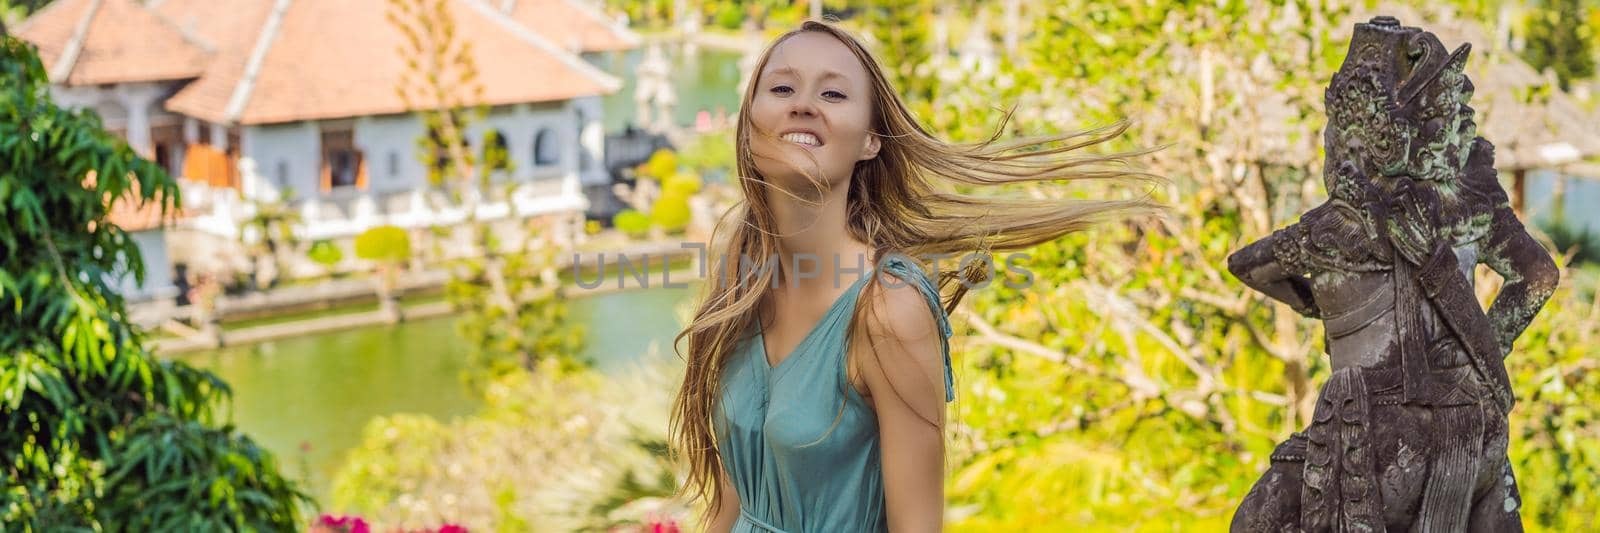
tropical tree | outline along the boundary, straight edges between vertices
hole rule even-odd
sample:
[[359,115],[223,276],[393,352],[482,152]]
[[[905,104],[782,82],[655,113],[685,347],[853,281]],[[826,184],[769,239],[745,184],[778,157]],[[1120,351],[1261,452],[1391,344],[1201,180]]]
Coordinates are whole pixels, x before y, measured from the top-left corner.
[[300,212],[289,205],[294,191],[285,188],[276,199],[252,201],[253,213],[241,224],[247,231],[240,232],[240,237],[253,261],[256,272],[255,279],[257,288],[264,290],[275,285],[285,275],[284,253],[300,244],[294,228],[302,222]]
[[1587,10],[1581,0],[1547,0],[1528,14],[1525,43],[1522,55],[1537,71],[1554,70],[1561,90],[1566,90],[1575,81],[1592,77],[1595,73],[1595,47],[1594,30],[1585,15]]
[[[1328,372],[1317,324],[1254,294],[1222,269],[1229,252],[1288,223],[1324,196],[1321,183],[1322,90],[1344,55],[1355,3],[1278,1],[1137,3],[1071,0],[1032,12],[1036,28],[1020,56],[1006,59],[996,80],[945,89],[927,118],[941,134],[965,140],[984,140],[1008,110],[992,108],[993,94],[1030,112],[1013,117],[1016,128],[1030,133],[1134,119],[1129,135],[1108,149],[1167,147],[1139,161],[1173,182],[1152,192],[1172,206],[1168,217],[1106,226],[1035,248],[1026,262],[1032,283],[1022,290],[998,284],[974,293],[955,321],[964,331],[953,453],[957,465],[948,492],[958,531],[1050,528],[1066,522],[1119,530],[1182,523],[1207,530],[1225,527],[1235,505],[1263,469],[1274,444],[1306,424],[1318,382]],[[1588,297],[1565,289],[1557,294],[1509,360],[1519,395],[1547,403],[1514,411],[1512,459],[1522,479],[1529,525],[1560,530],[1592,524],[1570,509],[1592,507],[1600,486],[1593,482],[1595,431],[1579,398],[1593,398],[1582,345],[1600,326],[1581,317]],[[1076,194],[1096,196],[1125,193],[1087,189]],[[1554,325],[1560,335],[1537,333]],[[1041,187],[1027,194],[1056,194]]]
[[927,0],[870,0],[866,5],[860,24],[877,47],[876,51],[885,60],[883,66],[897,88],[906,99],[913,101],[931,100],[937,87],[937,81],[932,70],[932,50],[927,28],[928,15],[934,10],[934,2]]
[[26,18],[49,4],[52,0],[0,0],[0,30],[8,23],[19,21]]
[[570,318],[566,302],[568,297],[556,269],[559,248],[550,239],[546,221],[535,220],[529,227],[529,234],[517,252],[505,255],[503,266],[511,299],[509,307],[498,303],[489,295],[490,287],[480,283],[451,283],[446,288],[447,296],[462,312],[455,329],[468,343],[474,362],[467,376],[468,383],[483,384],[485,378],[514,373],[538,370],[540,361],[552,360],[569,369],[587,366],[589,362],[578,358],[584,343],[585,328]]
[[667,531],[642,524],[652,516],[683,521],[690,513],[670,500],[677,478],[665,456],[665,418],[674,380],[681,379],[681,367],[668,357],[648,357],[631,373],[606,377],[592,370],[566,367],[554,359],[542,360],[536,372],[514,372],[491,379],[480,415],[447,421],[404,414],[380,418],[366,425],[361,445],[353,449],[333,482],[334,504],[340,509],[386,519],[385,527],[412,528],[451,520],[475,531]]
[[[389,0],[388,20],[400,30],[405,39],[397,52],[408,59],[406,72],[397,90],[406,103],[421,114],[429,132],[419,138],[419,154],[434,183],[447,188],[469,219],[464,227],[474,251],[470,256],[454,262],[446,292],[452,304],[462,311],[457,328],[472,344],[481,369],[493,374],[515,366],[531,371],[539,358],[575,353],[564,349],[581,340],[581,331],[568,328],[565,319],[565,294],[553,288],[544,272],[553,271],[556,243],[547,238],[540,222],[529,221],[520,228],[520,253],[502,254],[503,242],[488,222],[478,219],[480,200],[493,196],[491,177],[514,171],[503,143],[492,131],[477,154],[471,152],[466,133],[471,122],[485,116],[487,107],[468,103],[482,101],[483,89],[469,40],[458,34],[450,4],[447,0]],[[503,196],[509,196],[510,182]]]
[[322,266],[331,274],[334,269],[344,258],[344,253],[340,247],[332,241],[328,240],[318,240],[313,243],[307,252],[307,257]]
[[398,277],[405,264],[411,257],[411,245],[409,235],[404,229],[394,226],[379,226],[366,231],[356,237],[354,246],[357,257],[374,263],[377,271],[377,287],[381,313],[391,322],[398,321],[402,318],[398,300]]
[[93,111],[63,109],[52,102],[45,72],[33,47],[0,33],[0,216],[9,222],[0,226],[0,451],[0,520],[7,530],[34,531],[91,530],[288,530],[299,526],[299,505],[310,500],[279,473],[274,457],[228,423],[229,386],[215,376],[182,363],[156,359],[145,347],[145,333],[129,322],[124,300],[113,288],[124,275],[142,281],[145,268],[133,239],[106,218],[115,202],[158,203],[165,212],[179,205],[175,180],[106,131]]

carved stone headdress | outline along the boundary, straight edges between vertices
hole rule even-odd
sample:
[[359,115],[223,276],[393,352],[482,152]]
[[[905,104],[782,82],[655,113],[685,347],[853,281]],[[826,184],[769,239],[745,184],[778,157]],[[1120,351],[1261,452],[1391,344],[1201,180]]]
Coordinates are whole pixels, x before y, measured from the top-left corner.
[[[1393,17],[1381,16],[1356,26],[1347,57],[1324,93],[1328,122],[1324,135],[1326,154],[1324,178],[1330,196],[1354,206],[1366,206],[1369,215],[1378,211],[1409,220],[1373,224],[1431,233],[1436,229],[1455,238],[1481,233],[1486,227],[1496,190],[1492,145],[1477,136],[1473,109],[1467,103],[1475,89],[1463,71],[1471,48],[1465,43],[1451,53],[1433,33],[1402,25]],[[1428,206],[1432,214],[1402,212],[1415,211],[1416,204]]]
[[1476,132],[1472,108],[1466,104],[1474,89],[1463,71],[1471,46],[1464,44],[1450,53],[1435,35],[1415,27],[1404,27],[1393,17],[1376,17],[1370,23],[1357,24],[1348,55],[1326,91],[1325,104],[1329,120],[1325,133],[1327,160],[1325,175],[1330,193],[1339,196],[1351,191],[1340,179],[1339,167],[1348,160],[1361,174],[1382,183],[1381,177],[1401,177],[1443,183],[1457,180],[1464,171]]

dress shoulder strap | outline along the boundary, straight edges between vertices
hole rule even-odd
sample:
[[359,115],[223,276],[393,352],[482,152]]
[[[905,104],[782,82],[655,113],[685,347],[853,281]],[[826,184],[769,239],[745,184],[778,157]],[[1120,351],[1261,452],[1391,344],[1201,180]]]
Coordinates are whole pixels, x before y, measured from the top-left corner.
[[946,394],[946,402],[954,401],[954,392],[953,373],[949,345],[952,330],[948,315],[944,310],[937,285],[924,270],[921,266],[902,254],[889,254],[880,263],[881,270],[893,274],[898,278],[916,286],[923,295],[938,325],[940,336],[941,354],[943,362]]

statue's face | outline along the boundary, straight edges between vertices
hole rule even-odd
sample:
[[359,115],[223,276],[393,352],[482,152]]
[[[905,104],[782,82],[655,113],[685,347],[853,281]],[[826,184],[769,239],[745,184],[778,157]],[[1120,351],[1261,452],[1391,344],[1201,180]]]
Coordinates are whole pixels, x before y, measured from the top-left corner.
[[1372,179],[1380,186],[1394,178],[1405,177],[1418,180],[1439,181],[1454,180],[1464,167],[1475,132],[1471,108],[1465,104],[1473,90],[1463,71],[1469,48],[1466,44],[1451,54],[1433,34],[1401,25],[1392,18],[1381,17],[1357,26],[1345,61],[1333,78],[1324,96],[1329,121],[1324,135],[1327,154],[1324,173],[1330,193],[1350,188],[1336,181],[1351,178],[1351,173],[1334,172],[1347,160],[1358,170],[1352,179]]

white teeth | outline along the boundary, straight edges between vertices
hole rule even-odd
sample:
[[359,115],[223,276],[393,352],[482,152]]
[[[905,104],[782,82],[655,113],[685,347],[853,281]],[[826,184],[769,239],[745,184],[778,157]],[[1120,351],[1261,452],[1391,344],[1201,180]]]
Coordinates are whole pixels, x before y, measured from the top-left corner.
[[815,135],[804,133],[790,133],[782,136],[781,138],[786,141],[813,146],[820,146],[821,144],[819,140]]

